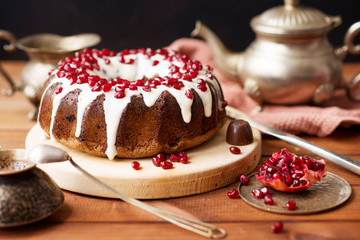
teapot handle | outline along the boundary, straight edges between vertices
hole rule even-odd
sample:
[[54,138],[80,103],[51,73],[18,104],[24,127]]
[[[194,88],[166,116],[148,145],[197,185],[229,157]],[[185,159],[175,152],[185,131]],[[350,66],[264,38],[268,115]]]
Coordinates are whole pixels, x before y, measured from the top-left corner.
[[347,53],[350,53],[355,55],[360,54],[360,44],[356,45],[354,45],[354,39],[360,32],[360,21],[355,23],[348,29],[348,30],[345,36],[344,41],[344,46],[341,47],[335,50],[336,55],[340,58],[343,59],[344,59]]
[[[16,38],[13,34],[8,31],[4,30],[0,30],[0,39],[5,39],[9,41],[9,44],[4,45],[3,49],[10,52],[15,51],[16,47]],[[16,86],[12,79],[10,77],[5,71],[1,65],[0,66],[0,72],[9,83],[11,87],[11,89],[2,89],[2,93],[9,96],[13,94],[16,90]]]

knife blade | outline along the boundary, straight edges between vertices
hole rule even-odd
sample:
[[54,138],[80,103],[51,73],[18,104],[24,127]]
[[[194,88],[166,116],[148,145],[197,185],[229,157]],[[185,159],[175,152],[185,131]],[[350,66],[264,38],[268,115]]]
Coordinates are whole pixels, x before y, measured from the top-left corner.
[[234,119],[243,119],[249,122],[250,125],[255,128],[262,132],[275,137],[293,145],[300,147],[320,156],[329,160],[359,175],[360,175],[360,162],[353,159],[330,150],[309,142],[299,137],[285,132],[274,128],[262,123],[252,119],[242,112],[230,106],[226,106],[226,112],[227,116]]

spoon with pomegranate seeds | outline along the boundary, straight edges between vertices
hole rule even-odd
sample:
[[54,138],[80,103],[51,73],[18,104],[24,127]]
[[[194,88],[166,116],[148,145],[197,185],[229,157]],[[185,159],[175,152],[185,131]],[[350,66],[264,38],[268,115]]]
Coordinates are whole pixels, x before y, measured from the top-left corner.
[[128,203],[138,207],[183,228],[194,232],[206,237],[219,239],[226,237],[226,231],[223,229],[204,222],[178,215],[169,212],[152,206],[148,204],[142,202],[134,198],[128,197],[120,193],[116,190],[107,185],[89,173],[81,167],[75,163],[69,155],[64,151],[58,148],[52,146],[46,145],[39,145],[28,152],[28,160],[36,164],[57,162],[68,161],[76,168],[86,176],[99,185],[107,190],[112,193],[120,199]]
[[323,157],[351,171],[359,175],[360,175],[360,162],[348,157],[332,151],[322,147],[309,142],[301,138],[296,136],[271,127],[267,125],[260,122],[254,120],[250,118],[240,111],[232,107],[226,106],[226,112],[227,116],[234,119],[243,119],[249,122],[250,125],[255,128],[262,132],[275,137],[284,141],[302,148],[308,150],[313,153]]

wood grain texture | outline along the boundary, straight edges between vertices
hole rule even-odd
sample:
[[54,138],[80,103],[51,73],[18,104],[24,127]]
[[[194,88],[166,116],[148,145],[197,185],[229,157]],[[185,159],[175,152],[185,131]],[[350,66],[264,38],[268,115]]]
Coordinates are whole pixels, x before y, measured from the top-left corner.
[[[229,199],[225,194],[230,190],[237,187],[238,183],[233,184],[207,193],[170,199],[144,200],[148,203],[182,215],[202,220],[223,228],[227,231],[228,235],[226,239],[354,239],[359,239],[360,233],[360,177],[355,174],[332,163],[327,160],[327,169],[348,181],[352,185],[353,194],[345,204],[331,211],[316,214],[291,216],[269,213],[253,208],[240,199]],[[0,239],[128,239],[206,239],[173,225],[140,209],[118,200],[87,196],[70,192],[64,190],[65,204],[53,215],[40,222],[27,226],[9,229],[0,229]],[[11,97],[0,96],[0,144],[4,149],[17,148],[24,148],[26,134],[35,123],[27,119],[27,113],[33,108],[20,92]],[[349,128],[338,128],[334,133],[327,137],[321,138],[305,135],[300,135],[307,140],[360,161],[360,126]],[[263,154],[261,161],[265,161],[271,153],[285,147],[299,154],[304,154],[306,151],[264,135],[262,148]],[[12,77],[19,78],[24,62],[1,62]],[[352,78],[360,69],[360,63],[353,63],[344,65],[344,74],[346,79]],[[273,234],[270,229],[271,225],[280,220],[284,222],[284,231],[279,234]],[[0,87],[7,86],[0,76]]]

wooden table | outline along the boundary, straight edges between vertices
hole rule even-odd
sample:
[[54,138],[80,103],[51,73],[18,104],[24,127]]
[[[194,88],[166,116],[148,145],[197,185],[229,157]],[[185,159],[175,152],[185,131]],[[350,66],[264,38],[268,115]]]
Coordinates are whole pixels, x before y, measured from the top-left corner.
[[[333,210],[321,213],[309,215],[281,215],[266,212],[253,208],[240,199],[229,199],[226,194],[230,190],[238,186],[238,183],[204,194],[172,199],[146,201],[146,202],[173,212],[205,221],[225,229],[228,234],[226,239],[360,239],[360,180],[359,176],[328,161],[328,171],[336,174],[347,180],[351,184],[353,192],[349,200],[341,206]],[[65,203],[55,214],[37,223],[22,227],[0,230],[0,239],[163,239],[206,239],[167,222],[140,209],[118,200],[91,197],[64,191]],[[23,148],[26,135],[35,122],[28,120],[26,115],[33,108],[21,92],[11,97],[0,96],[0,144],[4,149]],[[347,129],[343,128],[337,129],[332,135],[322,138],[311,136],[301,136],[309,141],[358,160],[360,160],[360,126],[355,126]],[[272,153],[284,147],[300,155],[306,153],[305,151],[265,135],[263,143],[263,161]],[[3,61],[2,65],[14,79],[19,79],[25,62],[9,61]],[[360,70],[360,64],[354,63],[344,65],[345,78],[350,79]],[[284,221],[284,231],[279,234],[271,233],[270,226],[278,220]],[[4,79],[0,78],[1,89],[6,86]]]

